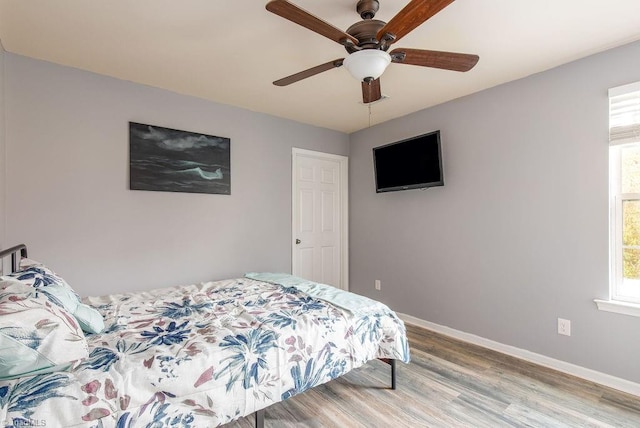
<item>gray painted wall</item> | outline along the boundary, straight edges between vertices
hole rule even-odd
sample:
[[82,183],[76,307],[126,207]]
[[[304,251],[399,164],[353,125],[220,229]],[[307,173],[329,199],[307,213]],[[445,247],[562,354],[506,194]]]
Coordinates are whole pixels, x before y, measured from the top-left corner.
[[[291,147],[297,147],[344,155],[348,154],[348,135],[202,100],[7,53],[5,57],[6,75],[5,93],[7,134],[7,244],[26,242],[30,248],[30,256],[45,262],[64,277],[83,295],[95,295],[233,277],[255,270],[290,271],[291,215]],[[231,138],[232,195],[219,195],[134,191],[128,190],[128,121],[134,121]]]
[[[640,383],[639,318],[598,311],[592,299],[608,297],[608,88],[640,80],[640,43],[635,43],[379,125],[352,135],[350,145],[350,289],[386,302],[396,311],[469,333]],[[439,129],[442,133],[445,179],[445,187],[383,194],[375,194],[371,147]],[[572,337],[557,335],[557,317],[572,320]],[[374,279],[382,280],[382,291],[374,291]]]
[[0,40],[0,248],[5,248],[5,187],[6,175],[5,152],[5,116],[4,89],[5,77],[4,62],[5,52]]
[[[637,382],[640,376],[637,318],[597,311],[591,299],[607,297],[607,88],[640,79],[640,44],[636,43],[356,133],[350,136],[305,125],[6,53],[0,55],[5,110],[4,133],[7,159],[0,180],[6,179],[6,244],[28,242],[32,257],[41,259],[65,276],[81,294],[103,294],[235,276],[247,270],[290,270],[290,156],[291,146],[350,155],[351,265],[351,290],[388,302],[396,311]],[[232,141],[232,196],[128,191],[128,124],[129,120],[230,137]],[[443,130],[446,187],[429,190],[374,194],[371,147],[436,129]],[[572,336],[567,338],[556,334],[556,317],[572,319]],[[382,292],[373,291],[373,280],[382,279]]]

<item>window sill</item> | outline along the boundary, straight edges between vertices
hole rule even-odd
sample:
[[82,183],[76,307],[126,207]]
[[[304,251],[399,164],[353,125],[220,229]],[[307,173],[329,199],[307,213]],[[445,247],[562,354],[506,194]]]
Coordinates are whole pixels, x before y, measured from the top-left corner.
[[633,316],[640,317],[640,304],[628,303],[619,301],[611,300],[606,300],[594,299],[594,301],[597,305],[598,309],[600,310]]

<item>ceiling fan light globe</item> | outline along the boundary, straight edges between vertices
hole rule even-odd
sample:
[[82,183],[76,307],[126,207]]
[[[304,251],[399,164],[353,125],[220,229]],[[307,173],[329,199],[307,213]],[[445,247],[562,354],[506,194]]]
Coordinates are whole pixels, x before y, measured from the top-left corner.
[[391,61],[390,55],[385,51],[374,49],[366,49],[352,53],[344,59],[344,66],[354,78],[360,81],[363,81],[368,78],[375,79],[379,78],[384,72]]

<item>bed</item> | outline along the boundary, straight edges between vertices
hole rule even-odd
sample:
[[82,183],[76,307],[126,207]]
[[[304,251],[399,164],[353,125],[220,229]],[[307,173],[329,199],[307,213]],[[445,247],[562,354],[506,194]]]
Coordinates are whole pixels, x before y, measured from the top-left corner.
[[[0,253],[3,258],[11,257],[11,272],[0,277],[0,349],[0,420],[6,426],[89,427],[215,427],[254,413],[257,426],[263,426],[266,407],[336,378],[374,359],[384,359],[391,368],[391,387],[395,389],[395,361],[409,362],[409,351],[404,324],[388,307],[374,300],[284,274],[251,273],[239,278],[132,293],[117,294],[79,299],[70,286],[52,270],[28,259],[26,246],[20,245]],[[14,368],[34,359],[37,366]],[[27,352],[29,356],[17,358],[15,352]]]

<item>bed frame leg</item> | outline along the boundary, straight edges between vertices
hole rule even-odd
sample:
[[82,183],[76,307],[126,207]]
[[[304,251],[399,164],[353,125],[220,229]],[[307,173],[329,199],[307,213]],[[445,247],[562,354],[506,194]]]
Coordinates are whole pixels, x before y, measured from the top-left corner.
[[255,427],[258,428],[264,428],[264,417],[265,411],[266,410],[262,409],[255,412]]
[[396,359],[382,358],[380,360],[390,365],[391,369],[391,388],[392,390],[396,390]]
[[391,359],[389,363],[391,367],[391,388],[392,390],[396,390],[396,361],[395,359]]

